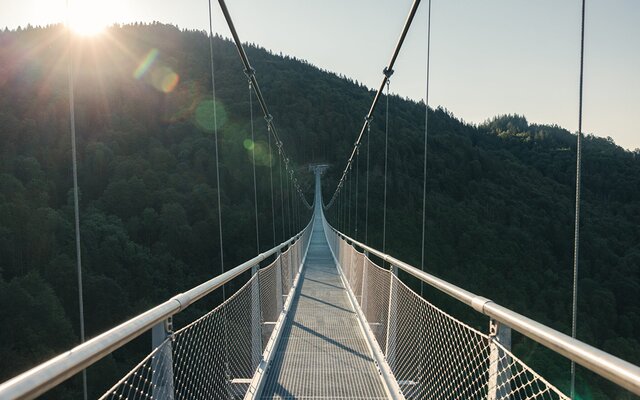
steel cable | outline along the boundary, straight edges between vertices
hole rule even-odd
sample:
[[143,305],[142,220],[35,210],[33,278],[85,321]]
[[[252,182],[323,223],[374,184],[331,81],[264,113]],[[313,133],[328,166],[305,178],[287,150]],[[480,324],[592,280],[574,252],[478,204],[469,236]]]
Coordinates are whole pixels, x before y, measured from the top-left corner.
[[[577,329],[577,307],[578,285],[579,238],[580,208],[581,178],[582,139],[583,90],[584,54],[585,11],[586,0],[583,0],[581,12],[581,31],[580,54],[579,93],[579,109],[578,128],[576,156],[576,188],[575,211],[574,234],[574,251],[573,274],[572,311],[572,337],[576,339]],[[571,361],[571,398],[575,398],[575,362]]]
[[[214,144],[216,163],[216,178],[217,200],[217,211],[219,231],[219,243],[221,274],[225,272],[224,263],[223,238],[222,220],[221,201],[221,195],[220,172],[219,174],[220,165],[218,143],[217,107],[216,102],[215,79],[215,74],[213,52],[213,38],[212,21],[211,0],[208,0],[209,24],[209,39],[210,55],[211,77],[213,109],[214,131]],[[222,290],[223,296],[223,300],[226,300],[226,293],[224,284]]]
[[280,191],[281,209],[282,229],[283,235],[282,239],[284,242],[286,234],[285,223],[285,216],[284,195],[282,179],[282,154],[280,146],[278,149],[279,157],[279,175]]
[[356,188],[355,199],[355,232],[354,237],[357,241],[358,235],[358,214],[359,204],[358,200],[359,184],[359,148],[356,155],[356,185],[355,183]]
[[383,212],[383,252],[387,253],[386,252],[386,225],[387,203],[387,186],[388,164],[388,140],[389,118],[389,91],[390,81],[387,79],[386,109],[385,120],[385,144],[384,167],[384,189]]
[[364,242],[368,244],[368,228],[369,206],[369,184],[370,162],[370,124],[367,124],[367,149],[366,172],[366,190],[365,199],[366,197],[365,204],[365,238]]
[[[72,154],[73,195],[74,201],[74,218],[76,259],[78,288],[80,339],[81,343],[85,343],[85,328],[84,313],[83,290],[82,265],[79,206],[79,192],[77,175],[77,151],[76,140],[74,82],[73,73],[73,38],[69,29],[69,44],[67,72],[70,127]],[[83,399],[88,399],[86,369],[82,370],[83,392]],[[68,0],[66,6],[68,15],[70,15],[70,6]]]
[[267,135],[268,139],[269,161],[270,186],[271,198],[272,223],[273,246],[276,247],[276,223],[274,198],[273,183],[273,162],[271,141],[270,128],[268,124],[267,127],[268,131]]
[[253,109],[253,103],[252,96],[253,98],[252,82],[253,81],[249,80],[249,97],[250,119],[252,157],[253,178],[254,196],[255,223],[256,231],[256,236],[257,252],[260,253],[259,228],[258,214],[257,193],[257,184],[255,156],[255,148],[256,146],[254,132]]
[[[431,27],[431,0],[428,1],[427,26],[427,41],[426,64],[425,104],[425,119],[424,142],[424,155],[423,178],[423,193],[422,216],[422,230],[421,253],[421,270],[424,271],[425,265],[425,253],[426,231],[426,200],[427,178],[427,156],[428,120],[428,111],[429,89],[429,78]],[[421,281],[420,293],[422,297],[424,293],[424,282]]]

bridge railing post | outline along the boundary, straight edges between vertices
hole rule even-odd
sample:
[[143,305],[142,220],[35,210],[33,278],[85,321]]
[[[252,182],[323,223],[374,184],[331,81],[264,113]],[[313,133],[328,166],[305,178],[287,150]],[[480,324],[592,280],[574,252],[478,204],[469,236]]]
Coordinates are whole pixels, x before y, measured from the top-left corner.
[[165,340],[173,334],[172,318],[168,318],[152,327],[152,350],[158,349],[156,353],[152,358],[152,382],[153,398],[161,400],[174,400],[174,379],[173,368],[172,345],[171,340]]
[[282,264],[281,249],[276,254],[276,302],[279,312],[283,311],[283,293],[282,270]]
[[396,341],[397,316],[398,300],[398,293],[396,279],[398,275],[398,269],[396,265],[391,264],[390,269],[389,298],[389,305],[387,317],[387,338],[385,347],[386,351],[387,362],[392,369],[395,367]]
[[[367,304],[368,290],[367,282],[368,274],[367,275],[368,267],[368,261],[369,253],[366,249],[364,252],[363,263],[362,289],[361,291],[362,295],[361,300],[361,308],[366,319],[367,317],[367,312],[368,308]],[[371,322],[367,320],[367,324]]]
[[[511,386],[510,388],[511,372],[511,365],[512,361],[510,355],[501,348],[511,351],[511,328],[492,319],[489,324],[490,351],[489,364],[488,400],[510,400]],[[502,347],[500,347],[495,343],[499,343]]]
[[298,259],[298,250],[297,241],[291,245],[291,251],[292,255],[290,259],[291,261],[291,268],[289,269],[290,273],[289,280],[289,286],[291,287],[300,267],[300,263]]
[[352,246],[345,240],[346,258],[347,268],[348,272],[348,276],[349,282],[351,281],[352,271],[353,250],[354,250]]
[[251,285],[251,353],[252,367],[257,367],[261,361],[262,353],[262,335],[261,316],[260,293],[259,280],[257,275],[259,270],[259,264],[257,264],[251,268],[251,273],[254,280]]

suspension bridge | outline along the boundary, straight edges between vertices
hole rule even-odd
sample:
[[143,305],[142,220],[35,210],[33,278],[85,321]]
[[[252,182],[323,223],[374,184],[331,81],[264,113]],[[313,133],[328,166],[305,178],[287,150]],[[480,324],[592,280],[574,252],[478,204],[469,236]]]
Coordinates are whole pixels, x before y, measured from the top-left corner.
[[[321,181],[327,165],[310,166],[316,182],[312,205],[307,201],[284,151],[284,147],[224,0],[218,0],[241,58],[249,85],[251,101],[255,95],[266,120],[267,126],[286,168],[288,181],[299,198],[295,205],[313,211],[305,227],[288,240],[208,280],[85,342],[74,348],[0,385],[0,399],[31,399],[43,394],[145,333],[151,331],[151,352],[102,395],[101,399],[354,399],[569,399],[575,393],[565,394],[515,355],[511,349],[511,334],[513,330],[575,363],[640,396],[640,368],[582,342],[570,336],[546,326],[498,304],[429,274],[423,264],[418,268],[346,235],[329,222],[344,211],[344,190],[379,101],[393,73],[393,67],[420,2],[415,0],[382,80],[332,198],[323,196]],[[429,302],[407,284],[406,277],[412,277],[488,318],[488,330],[480,331]],[[172,317],[232,282],[238,282],[249,273],[250,278],[212,310],[181,329],[173,330]],[[579,216],[580,157],[578,153],[576,221]],[[81,281],[79,233],[76,237],[78,256],[78,274]],[[76,231],[78,222],[77,179],[75,181]],[[212,89],[215,105],[215,77],[212,54]],[[255,161],[254,157],[254,200],[257,205]],[[75,134],[72,116],[71,121],[75,163]],[[385,147],[385,210],[386,214],[386,151]],[[576,223],[576,258],[579,243]]]

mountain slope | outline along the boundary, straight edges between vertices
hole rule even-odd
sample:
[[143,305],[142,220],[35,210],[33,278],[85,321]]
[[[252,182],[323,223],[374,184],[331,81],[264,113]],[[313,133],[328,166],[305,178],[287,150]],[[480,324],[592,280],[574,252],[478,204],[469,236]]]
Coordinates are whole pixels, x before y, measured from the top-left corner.
[[[206,34],[157,24],[113,27],[106,38],[74,42],[79,169],[87,330],[92,336],[166,298],[220,272],[210,71],[209,46]],[[502,116],[477,127],[465,124],[443,109],[429,110],[426,270],[562,331],[569,332],[571,295],[575,136],[558,127],[528,124],[522,116]],[[78,332],[66,77],[67,39],[60,27],[0,32],[0,296],[2,305],[0,323],[14,328],[0,332],[0,379],[4,379],[77,343]],[[622,150],[609,140],[588,136],[584,148],[584,183],[578,338],[637,364],[640,358],[640,154]],[[246,49],[283,140],[309,200],[313,181],[303,166],[313,161],[332,165],[322,183],[326,202],[333,191],[374,94],[358,83],[318,69],[305,62],[249,45]],[[214,38],[214,60],[221,149],[221,187],[226,268],[235,266],[258,252],[255,248],[248,85],[235,49],[230,41]],[[420,265],[424,105],[391,96],[387,224],[388,252],[415,265]],[[273,162],[277,241],[295,232],[289,212],[281,216],[280,182],[278,158],[269,159],[265,124],[256,105],[255,116],[261,251],[274,245],[268,163]],[[384,111],[381,106],[374,117],[370,146],[368,243],[382,249],[384,146]],[[149,349],[145,337],[88,372],[93,395],[100,393]],[[563,389],[568,381],[568,364],[516,335],[514,339],[515,353]],[[625,393],[581,371],[580,392],[595,398],[625,398]],[[485,331],[485,319],[427,289],[426,297]],[[360,152],[358,186],[358,239],[364,239],[366,147]],[[351,224],[344,218],[340,228],[355,237],[355,177],[352,181]],[[78,387],[71,384],[54,395],[73,398]],[[205,305],[189,311],[185,321],[204,311]],[[303,214],[296,228],[301,228],[309,214]]]

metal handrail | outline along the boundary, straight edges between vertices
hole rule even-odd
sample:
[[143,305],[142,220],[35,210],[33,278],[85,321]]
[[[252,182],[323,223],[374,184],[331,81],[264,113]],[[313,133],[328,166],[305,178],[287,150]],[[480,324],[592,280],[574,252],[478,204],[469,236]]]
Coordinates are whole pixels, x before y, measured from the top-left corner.
[[0,399],[32,399],[42,394],[76,374],[131,341],[162,321],[167,319],[183,310],[192,304],[253,267],[282,249],[296,242],[312,224],[313,218],[310,223],[300,232],[290,239],[226,272],[168,300],[161,304],[107,331],[94,338],[31,369],[11,379],[0,385]]
[[640,395],[640,367],[623,360],[522,315],[498,304],[489,299],[474,294],[468,291],[434,276],[360,242],[338,231],[327,222],[328,226],[341,238],[380,258],[384,261],[408,273],[446,294],[470,306],[475,310],[491,318],[508,326],[540,344],[615,383],[637,395]]

